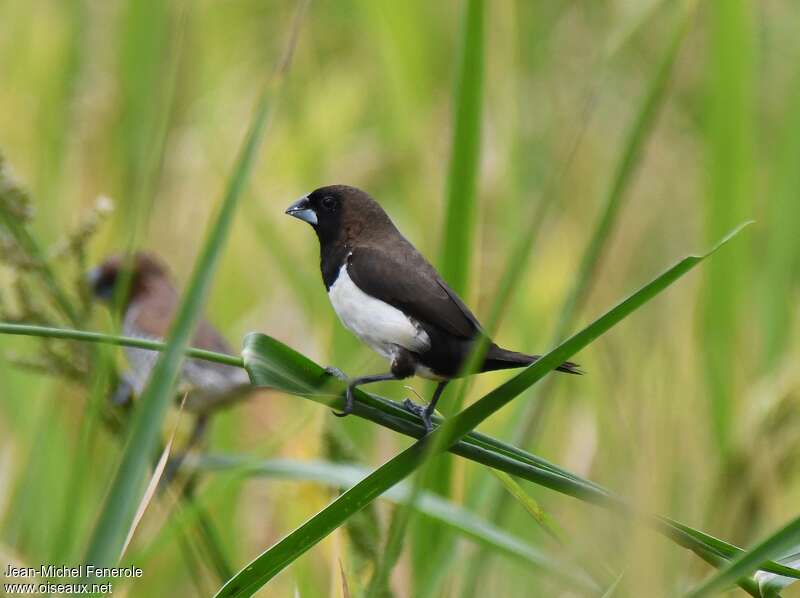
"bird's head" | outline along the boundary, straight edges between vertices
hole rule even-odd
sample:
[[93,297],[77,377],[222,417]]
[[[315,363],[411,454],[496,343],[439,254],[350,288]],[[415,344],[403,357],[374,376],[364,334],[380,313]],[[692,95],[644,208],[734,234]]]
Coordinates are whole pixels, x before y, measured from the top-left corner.
[[395,228],[389,218],[377,202],[367,193],[357,188],[345,185],[332,185],[316,189],[287,208],[286,213],[310,224],[315,230],[321,243],[341,241],[352,241],[381,231],[386,227]]
[[94,297],[100,300],[111,301],[115,296],[120,285],[128,285],[127,299],[122,303],[127,303],[145,290],[163,282],[168,283],[169,275],[166,267],[152,253],[138,252],[131,256],[123,255],[115,255],[108,258],[87,274],[87,282]]

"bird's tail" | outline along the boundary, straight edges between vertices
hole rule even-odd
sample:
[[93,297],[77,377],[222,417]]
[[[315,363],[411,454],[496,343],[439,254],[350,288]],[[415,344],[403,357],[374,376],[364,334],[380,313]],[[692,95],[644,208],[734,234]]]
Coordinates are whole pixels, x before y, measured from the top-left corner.
[[[487,352],[482,371],[488,371],[517,368],[527,366],[541,358],[541,355],[530,355],[504,349],[496,345],[492,345]],[[556,370],[567,373],[579,375],[583,373],[580,369],[580,365],[570,362],[565,362],[556,368]]]

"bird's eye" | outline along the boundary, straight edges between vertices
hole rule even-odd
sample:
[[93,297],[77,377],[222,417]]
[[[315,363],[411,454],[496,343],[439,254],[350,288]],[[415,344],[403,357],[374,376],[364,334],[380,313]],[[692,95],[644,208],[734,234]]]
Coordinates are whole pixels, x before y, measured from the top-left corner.
[[337,200],[332,196],[329,195],[322,198],[321,203],[322,207],[327,210],[331,211],[335,209],[337,205]]

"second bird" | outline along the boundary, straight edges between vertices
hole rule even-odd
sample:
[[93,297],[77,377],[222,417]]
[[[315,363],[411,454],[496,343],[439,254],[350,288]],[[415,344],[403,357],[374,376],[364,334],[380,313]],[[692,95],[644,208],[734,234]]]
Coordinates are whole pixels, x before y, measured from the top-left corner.
[[[88,274],[90,289],[95,297],[106,302],[111,302],[117,294],[127,290],[124,297],[120,297],[122,312],[122,334],[138,338],[165,340],[178,309],[180,298],[166,267],[154,254],[138,252],[128,258],[123,255],[111,256]],[[183,390],[190,391],[185,405],[188,411],[206,411],[223,403],[227,404],[244,397],[252,390],[246,372],[239,368],[197,359],[186,359],[182,367],[181,378]],[[158,352],[128,347],[125,351],[130,365],[114,398],[115,403],[125,403],[132,395],[141,395],[159,356]],[[198,324],[192,344],[198,348],[229,354],[233,351],[218,331],[207,320],[203,319]]]
[[[432,427],[431,417],[444,388],[450,380],[460,376],[474,346],[484,333],[478,320],[432,266],[399,231],[379,204],[367,193],[351,186],[336,185],[319,188],[288,207],[286,213],[309,223],[319,238],[322,277],[333,307],[344,326],[375,351],[390,361],[390,372],[348,379],[344,410],[336,415],[344,416],[353,411],[353,388],[365,383],[402,379],[415,375],[439,381],[429,406],[421,407],[407,399],[403,406],[420,417],[429,432]],[[541,357],[507,350],[489,341],[479,372],[525,367]],[[581,373],[576,364],[566,362],[556,369],[573,374]]]

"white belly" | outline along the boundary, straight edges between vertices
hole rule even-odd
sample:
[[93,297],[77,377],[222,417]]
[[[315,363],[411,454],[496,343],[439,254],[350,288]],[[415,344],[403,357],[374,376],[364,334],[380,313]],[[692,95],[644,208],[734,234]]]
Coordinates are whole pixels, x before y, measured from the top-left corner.
[[426,351],[430,346],[430,340],[427,334],[419,325],[396,308],[363,292],[350,278],[345,263],[342,267],[336,280],[329,290],[328,294],[333,307],[343,325],[380,355],[391,360],[399,347],[415,352]]

